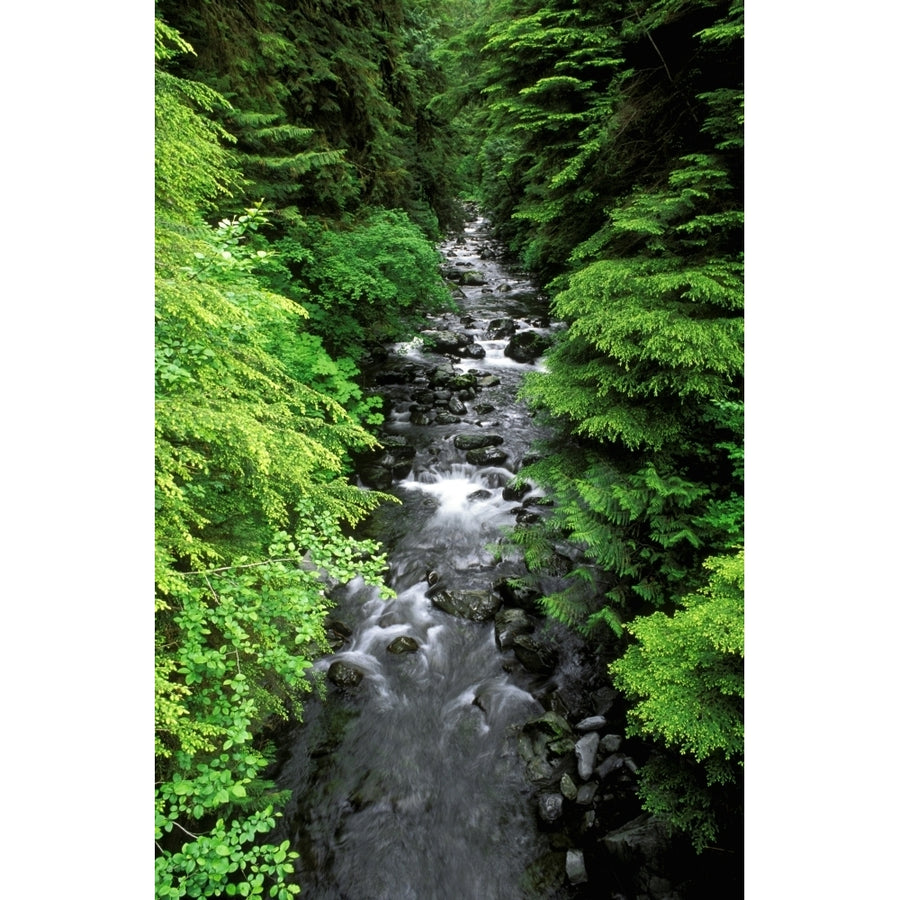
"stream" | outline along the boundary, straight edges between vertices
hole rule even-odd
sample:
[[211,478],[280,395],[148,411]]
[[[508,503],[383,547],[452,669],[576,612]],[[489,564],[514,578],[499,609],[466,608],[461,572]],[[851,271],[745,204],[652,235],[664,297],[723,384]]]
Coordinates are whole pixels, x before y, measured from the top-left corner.
[[[375,518],[375,536],[389,550],[389,583],[398,596],[388,601],[358,581],[339,589],[331,625],[344,641],[315,667],[327,676],[327,703],[312,695],[304,703],[304,720],[292,734],[277,775],[278,787],[293,792],[276,836],[301,854],[295,868],[304,899],[320,900],[519,900],[551,896],[528,879],[528,866],[549,851],[549,839],[535,815],[534,792],[517,749],[517,726],[545,712],[538,698],[552,690],[559,673],[534,674],[498,645],[493,617],[500,603],[493,590],[497,582],[524,572],[518,557],[499,559],[493,548],[516,521],[540,513],[540,495],[508,487],[541,431],[517,396],[523,374],[540,366],[540,358],[522,362],[506,355],[512,330],[547,337],[557,326],[547,320],[546,302],[526,275],[506,265],[482,218],[442,246],[447,277],[458,282],[458,312],[434,318],[429,327],[437,334],[395,347],[377,376],[379,392],[390,401],[382,436],[394,440],[394,454],[381,463],[389,481],[370,485],[397,495],[403,504],[385,504]],[[443,611],[456,598],[474,605],[463,615]],[[333,683],[337,665],[359,682],[345,686]],[[484,435],[492,436],[481,452],[465,449]],[[460,339],[459,353],[446,352],[454,339]]]

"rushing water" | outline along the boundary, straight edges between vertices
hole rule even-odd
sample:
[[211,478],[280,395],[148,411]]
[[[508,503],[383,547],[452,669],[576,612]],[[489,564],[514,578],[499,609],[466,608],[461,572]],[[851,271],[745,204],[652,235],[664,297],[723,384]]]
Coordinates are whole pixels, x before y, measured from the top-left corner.
[[[516,397],[523,373],[541,364],[518,363],[503,354],[509,338],[488,339],[489,321],[508,316],[519,330],[549,331],[544,301],[526,277],[501,264],[484,220],[475,220],[461,237],[442,247],[449,266],[481,272],[486,283],[463,287],[459,313],[436,318],[432,328],[470,334],[485,351],[484,358],[456,361],[455,371],[495,377],[467,405],[459,424],[424,424],[416,416],[416,393],[425,387],[422,377],[386,388],[392,404],[384,433],[405,437],[416,449],[410,473],[390,488],[404,503],[379,514],[379,535],[389,548],[390,581],[397,599],[383,600],[367,586],[354,582],[342,591],[336,615],[351,633],[337,652],[316,664],[323,673],[338,659],[365,673],[359,686],[345,691],[330,685],[327,703],[311,698],[278,777],[279,786],[293,792],[280,829],[300,854],[297,877],[304,897],[322,900],[512,900],[546,896],[527,884],[526,868],[547,850],[547,839],[537,826],[532,790],[516,750],[515,727],[544,711],[534,696],[544,685],[496,647],[493,624],[452,616],[438,609],[428,597],[432,581],[447,590],[487,590],[498,578],[521,573],[521,561],[497,558],[493,548],[522,511],[522,499],[504,499],[504,491],[540,431]],[[454,435],[474,432],[501,435],[507,459],[498,465],[472,466],[453,442]],[[449,362],[415,342],[394,349],[408,371],[424,371]],[[388,645],[402,635],[417,641],[417,651],[399,654],[388,652]]]

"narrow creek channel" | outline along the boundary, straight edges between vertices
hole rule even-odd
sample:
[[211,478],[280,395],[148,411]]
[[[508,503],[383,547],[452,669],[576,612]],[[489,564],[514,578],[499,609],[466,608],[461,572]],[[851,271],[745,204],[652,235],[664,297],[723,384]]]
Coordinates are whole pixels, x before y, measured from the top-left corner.
[[[382,436],[392,450],[387,483],[377,485],[403,500],[378,512],[375,535],[389,549],[389,583],[398,596],[387,601],[357,582],[339,590],[333,625],[345,641],[316,667],[333,675],[337,664],[360,681],[349,688],[329,682],[327,703],[311,696],[277,773],[278,786],[293,793],[278,831],[300,854],[296,873],[303,897],[319,900],[508,900],[564,896],[528,883],[528,865],[548,852],[549,843],[535,816],[534,793],[516,748],[516,726],[545,712],[538,699],[560,675],[533,674],[497,643],[493,617],[502,602],[493,589],[497,582],[523,573],[521,560],[498,558],[493,548],[517,519],[539,513],[539,494],[508,487],[541,431],[516,396],[524,373],[540,365],[538,357],[519,362],[507,354],[512,334],[533,333],[537,344],[556,327],[547,320],[546,302],[524,274],[506,265],[482,218],[442,246],[448,274],[459,283],[458,311],[432,320],[433,341],[396,346],[377,377],[380,392],[390,401]],[[465,449],[490,437],[481,450]]]

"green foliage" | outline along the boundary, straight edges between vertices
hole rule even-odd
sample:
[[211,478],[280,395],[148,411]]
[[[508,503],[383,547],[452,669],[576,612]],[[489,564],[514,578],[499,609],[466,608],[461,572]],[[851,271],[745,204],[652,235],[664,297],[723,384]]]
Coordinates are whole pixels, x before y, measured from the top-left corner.
[[[359,577],[381,587],[385,560],[373,543],[350,538],[346,533],[388,497],[356,488],[344,476],[349,450],[373,446],[375,441],[324,387],[362,403],[348,368],[329,358],[317,336],[306,331],[307,312],[294,301],[269,289],[262,276],[280,264],[261,232],[268,218],[260,203],[211,227],[202,220],[225,183],[239,178],[215,140],[219,130],[204,117],[207,89],[160,73],[157,94],[156,367],[156,892],[159,897],[266,896],[286,899],[299,889],[286,883],[296,854],[266,842],[283,799],[261,775],[268,763],[263,738],[267,726],[289,715],[300,716],[313,658],[327,648],[322,623],[330,604],[326,588]],[[168,47],[185,50],[184,41],[162,26],[160,63],[168,62]]]
[[680,608],[671,617],[660,611],[634,620],[625,628],[637,641],[609,668],[626,694],[639,700],[631,710],[632,732],[659,740],[667,747],[676,747],[701,762],[720,751],[726,760],[742,754],[743,730],[740,706],[735,706],[735,698],[743,698],[743,550],[732,556],[711,558],[704,565],[710,572],[709,584],[682,599]]
[[[228,153],[222,146],[221,140],[233,140],[222,128],[203,115],[218,107],[228,107],[227,100],[204,85],[178,78],[158,67],[155,85],[155,171],[157,212],[179,218],[191,217],[196,211],[206,209],[208,204],[221,194],[227,196],[239,180]],[[172,29],[156,19],[156,58],[161,64],[179,53],[193,52],[191,47]]]
[[609,668],[618,686],[634,703],[629,712],[628,734],[653,740],[691,760],[692,765],[679,773],[670,759],[668,764],[671,773],[666,782],[645,776],[641,790],[652,811],[661,812],[676,826],[691,833],[698,850],[716,837],[715,811],[701,791],[672,790],[671,780],[684,780],[694,764],[699,764],[708,786],[736,781],[735,767],[743,765],[743,671],[744,555],[742,549],[732,555],[712,557],[703,564],[709,575],[708,583],[680,600],[680,607],[671,616],[661,612],[635,619],[625,627],[636,641]]
[[375,210],[337,227],[330,227],[324,223],[310,223],[302,231],[296,230],[276,244],[284,266],[269,273],[270,283],[303,304],[310,317],[310,326],[322,339],[327,350],[338,359],[359,360],[368,344],[404,339],[428,313],[452,306],[451,298],[439,275],[439,254],[402,210]]
[[[258,842],[258,838],[271,830],[275,824],[275,816],[270,806],[229,824],[220,818],[205,834],[195,836],[178,852],[166,857],[157,857],[155,896],[159,898],[189,898],[230,896],[249,897],[272,897],[278,900],[287,900],[300,892],[299,886],[285,883],[294,870],[292,862],[299,854],[288,850],[289,842],[285,841],[277,846]],[[186,782],[177,782],[178,787]]]
[[707,154],[685,157],[671,174],[667,190],[651,192],[640,190],[611,213],[609,223],[572,255],[581,268],[558,285],[566,285],[553,299],[557,314],[573,323],[548,356],[549,375],[531,377],[525,393],[533,402],[569,419],[575,432],[601,441],[620,442],[629,449],[658,449],[680,442],[700,409],[710,401],[733,400],[743,364],[742,253],[729,250],[743,221],[739,210],[732,209],[727,173]]
[[[743,525],[740,454],[732,441],[721,441],[719,447],[705,452],[702,481],[688,471],[684,463],[677,467],[660,456],[647,458],[632,471],[610,458],[576,445],[549,451],[541,460],[525,468],[521,475],[545,487],[556,501],[541,525],[515,529],[510,538],[513,545],[523,548],[528,566],[537,573],[551,562],[556,541],[566,540],[582,548],[585,561],[571,573],[564,588],[542,599],[546,613],[591,636],[603,624],[620,636],[623,622],[640,610],[668,605],[673,596],[695,588],[703,579],[702,560],[711,552],[723,551],[741,537]],[[740,434],[740,421],[725,423],[725,414],[715,409],[707,415],[713,432],[725,434],[730,426]],[[603,588],[604,576],[613,576],[614,584]]]
[[[455,92],[480,132],[481,191],[500,235],[547,284],[554,314],[568,325],[547,355],[547,370],[529,375],[522,390],[533,409],[561,430],[560,438],[519,476],[540,484],[555,503],[541,524],[516,528],[511,537],[535,575],[553,566],[556,546],[574,543],[583,554],[561,589],[542,600],[547,614],[590,635],[602,627],[649,642],[651,627],[672,636],[670,652],[692,627],[713,629],[705,616],[725,618],[736,629],[739,613],[718,569],[711,582],[703,561],[727,559],[743,541],[743,159],[743,0],[641,0],[584,4],[561,0],[492,0],[459,45],[468,49],[480,32],[482,56],[468,52],[479,97],[467,85]],[[739,713],[728,694],[705,729],[705,696],[689,678],[677,698],[674,687],[648,683],[640,705],[644,734],[668,743],[669,751],[645,770],[641,788],[645,806],[705,844],[715,832],[714,818],[729,802],[717,792],[732,774]],[[711,642],[697,674],[726,693],[725,675],[735,664],[730,644]],[[650,650],[642,660],[651,678],[674,673],[675,659],[656,670]],[[623,664],[635,679],[639,670],[637,642]],[[691,600],[672,617],[678,597],[706,598]]]
[[484,196],[502,236],[541,277],[548,278],[563,271],[570,252],[602,226],[610,208],[637,183],[651,188],[665,180],[674,160],[690,152],[733,151],[742,147],[742,3],[723,0],[662,0],[658,2],[574,4],[565,0],[494,0],[469,34],[483,34],[480,56],[473,79],[483,92],[480,102],[472,100],[468,83],[456,88],[455,95],[469,101],[474,126],[482,136],[481,166]]
[[158,0],[157,9],[195,47],[197,57],[180,59],[178,75],[211,86],[231,102],[220,121],[236,138],[241,169],[254,185],[238,199],[239,206],[248,205],[252,198],[264,194],[277,211],[294,208],[302,214],[335,217],[371,206],[402,209],[435,240],[441,228],[461,224],[455,197],[456,142],[449,122],[430,104],[434,95],[444,87],[443,73],[433,59],[438,46],[432,10],[411,0],[378,0],[366,4],[341,0],[249,0],[237,5],[219,0]]

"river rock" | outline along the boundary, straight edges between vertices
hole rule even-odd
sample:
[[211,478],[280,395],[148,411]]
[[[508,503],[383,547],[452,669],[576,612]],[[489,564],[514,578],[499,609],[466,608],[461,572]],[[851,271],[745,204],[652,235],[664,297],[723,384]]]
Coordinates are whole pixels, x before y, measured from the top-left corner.
[[364,486],[375,490],[386,491],[393,485],[393,474],[391,469],[381,464],[367,464],[360,464],[357,468],[357,475]]
[[578,763],[578,772],[582,780],[586,781],[591,777],[596,759],[600,740],[599,735],[595,732],[590,732],[578,740],[575,746],[575,752]]
[[445,412],[437,413],[434,419],[434,425],[451,425],[460,423],[462,421],[460,417]]
[[470,335],[444,330],[432,331],[423,331],[422,335],[426,342],[435,353],[443,353],[460,354],[464,348],[473,342],[474,338]]
[[405,478],[411,470],[416,450],[403,436],[385,435],[379,439],[380,447],[373,451],[360,455],[356,473],[364,485],[379,490],[387,490],[395,479]]
[[623,739],[621,735],[610,734],[603,737],[600,742],[600,749],[606,753],[615,753],[622,747]]
[[454,436],[453,443],[456,448],[465,451],[495,446],[502,444],[504,440],[502,436],[494,434],[484,433],[462,433]]
[[537,674],[549,674],[553,672],[558,661],[558,655],[551,647],[535,639],[531,634],[519,634],[512,639],[512,648],[517,659],[527,671]]
[[511,337],[516,333],[516,323],[512,318],[506,317],[491,320],[488,324],[485,333],[486,337],[490,339],[495,339]]
[[508,453],[496,447],[486,447],[468,451],[465,456],[467,462],[472,465],[481,466],[502,466],[506,461],[508,457]]
[[578,805],[587,806],[591,805],[598,789],[598,784],[592,781],[578,787],[575,801]]
[[608,685],[600,688],[594,695],[594,708],[597,714],[602,715],[608,714],[621,694],[614,688]]
[[459,355],[473,359],[483,359],[486,355],[486,349],[480,344],[476,343],[472,343],[463,348]]
[[505,355],[519,362],[528,363],[533,362],[549,349],[551,342],[549,338],[535,331],[522,331],[513,336],[504,350]]
[[579,721],[575,726],[576,731],[585,732],[600,731],[607,723],[606,717],[600,715],[585,718]]
[[501,609],[495,616],[495,638],[498,648],[502,650],[508,649],[513,646],[514,639],[519,635],[534,631],[534,623],[524,610],[517,608]]
[[450,614],[478,622],[485,622],[493,618],[502,604],[501,599],[489,590],[468,589],[451,591],[441,590],[427,592],[432,603],[442,610]]
[[468,271],[460,272],[459,283],[464,286],[479,286],[487,284],[484,274],[482,272],[473,269]]
[[626,887],[635,894],[641,894],[659,900],[666,896],[673,897],[678,895],[650,893],[650,884],[669,868],[672,843],[664,824],[650,815],[645,813],[603,836],[601,845],[618,873],[620,880],[626,873],[630,883]]
[[621,753],[614,753],[601,763],[596,772],[598,778],[602,781],[609,777],[613,773],[622,768],[627,757]]
[[486,489],[480,489],[471,493],[466,496],[467,501],[472,502],[490,500],[492,496],[491,492]]
[[564,773],[560,782],[560,791],[567,800],[575,801],[578,794],[578,789],[570,774]]
[[543,793],[538,796],[538,810],[541,820],[551,825],[562,817],[564,799],[561,793]]
[[522,500],[533,488],[531,484],[527,482],[520,483],[510,482],[503,488],[502,495],[503,499],[512,502],[517,502]]
[[518,751],[525,764],[526,775],[534,784],[550,793],[557,793],[562,774],[574,772],[574,761],[572,757],[573,741],[566,722],[558,716],[556,723],[548,721],[546,716],[555,714],[546,714],[540,718],[525,723],[518,737]]
[[388,644],[387,651],[394,654],[401,654],[415,652],[419,650],[419,643],[413,638],[406,635],[400,635]]
[[430,390],[417,390],[412,393],[411,398],[417,404],[427,408],[431,408],[435,405],[436,397],[434,391]]
[[461,416],[467,414],[467,407],[456,397],[451,396],[451,397],[448,401],[448,411],[455,415]]
[[568,849],[566,856],[566,874],[571,884],[581,884],[588,882],[588,877],[585,865],[583,852],[579,849]]
[[328,679],[337,686],[342,687],[354,687],[358,685],[364,677],[363,671],[340,660],[337,660],[331,664],[328,670]]
[[[500,384],[501,382],[500,378],[495,375],[488,375],[480,378],[478,382],[479,386],[483,388],[492,387]],[[495,408],[489,404],[484,404],[484,406],[489,406],[491,411]]]
[[541,613],[538,601],[541,595],[539,591],[533,588],[519,584],[515,579],[502,578],[492,583],[492,590],[500,596],[508,607],[518,607],[523,609],[527,612],[536,613]]

